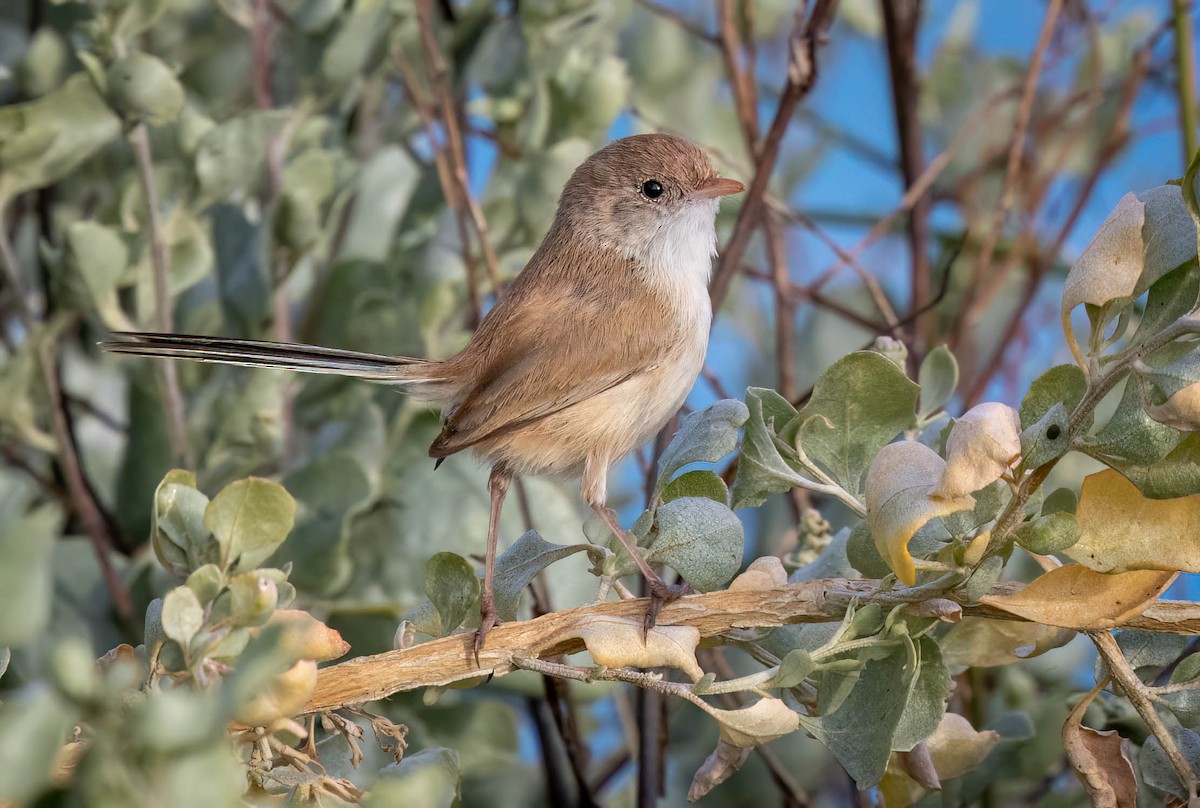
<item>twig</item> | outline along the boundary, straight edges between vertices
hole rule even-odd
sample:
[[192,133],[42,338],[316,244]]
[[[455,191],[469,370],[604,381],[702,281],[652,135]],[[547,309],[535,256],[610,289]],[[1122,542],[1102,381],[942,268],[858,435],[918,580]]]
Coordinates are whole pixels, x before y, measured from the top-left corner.
[[[639,626],[647,608],[647,599],[628,599],[563,610],[534,619],[501,624],[491,631],[477,667],[471,653],[472,634],[458,634],[406,648],[348,661],[319,670],[316,690],[304,712],[325,711],[381,699],[398,692],[452,683],[490,675],[502,676],[517,668],[514,657],[544,659],[585,650],[579,630],[597,617],[625,619]],[[876,580],[821,579],[764,590],[723,591],[686,596],[662,608],[657,623],[662,626],[687,625],[695,627],[704,638],[724,634],[736,628],[758,627],[767,628],[794,623],[841,621],[850,602],[896,604],[934,597],[956,598],[943,580],[919,587],[884,590]],[[1160,601],[1143,613],[1111,628],[1134,628],[1147,631],[1200,635],[1200,606],[1189,602]],[[1021,618],[982,603],[961,603],[964,615],[1023,622]],[[990,595],[1012,595],[1023,587],[1019,584],[1005,583],[994,587]]]
[[[919,75],[917,66],[916,38],[921,16],[922,0],[881,0],[881,5],[898,143],[900,168],[906,190],[912,188],[924,170],[923,144],[919,116]],[[914,311],[922,309],[931,296],[931,281],[927,250],[929,213],[931,202],[928,193],[915,197],[907,218],[907,228],[911,265],[911,306]],[[919,315],[913,323],[910,356],[912,361],[919,364],[928,334],[928,315]]]
[[1194,44],[1194,29],[1195,21],[1190,14],[1192,3],[1188,0],[1173,0],[1173,13],[1176,43],[1175,51],[1180,128],[1182,133],[1183,165],[1188,165],[1197,150],[1197,134],[1198,122],[1195,80],[1196,66]]
[[[147,225],[150,239],[155,307],[155,329],[168,334],[174,330],[170,283],[170,253],[162,228],[159,209],[159,200],[153,165],[148,125],[141,121],[133,128],[132,139],[138,174],[147,211]],[[174,461],[190,467],[190,453],[187,434],[185,404],[179,383],[176,364],[169,360],[158,360],[158,367],[166,408],[168,430]]]
[[58,460],[71,502],[92,544],[114,609],[121,621],[127,623],[134,619],[132,599],[112,564],[110,555],[115,545],[108,523],[83,473],[66,410],[54,351],[55,345],[51,336],[40,332],[44,325],[30,308],[16,281],[21,276],[20,265],[7,230],[5,211],[0,206],[0,251],[14,295],[20,319],[27,329],[26,339],[44,341],[33,347],[49,400],[51,428],[59,449]]
[[1200,796],[1195,776],[1189,763],[1176,743],[1169,729],[1159,715],[1151,699],[1148,687],[1140,680],[1129,664],[1109,631],[1087,633],[1103,659],[1111,677],[1120,687],[1136,711],[1160,743],[1168,759],[1183,784],[1191,802]]
[[765,194],[785,134],[798,104],[811,90],[818,76],[817,51],[836,9],[836,0],[817,0],[806,21],[798,11],[789,42],[788,79],[778,103],[775,115],[762,143],[754,174],[732,233],[725,247],[710,286],[710,293],[714,312],[723,301],[765,207]]

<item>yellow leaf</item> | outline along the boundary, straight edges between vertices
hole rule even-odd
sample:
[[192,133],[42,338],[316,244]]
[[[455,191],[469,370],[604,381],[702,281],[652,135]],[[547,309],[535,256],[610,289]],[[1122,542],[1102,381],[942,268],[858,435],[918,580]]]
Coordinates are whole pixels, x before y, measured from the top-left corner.
[[1138,569],[1200,571],[1200,494],[1164,500],[1149,499],[1121,474],[1112,469],[1085,477],[1076,512],[1076,520],[1080,530],[1080,540],[1062,552],[1081,564],[1101,572],[1119,572]]
[[1183,387],[1170,396],[1164,403],[1157,405],[1144,401],[1143,406],[1144,410],[1153,420],[1178,430],[1188,432],[1200,430],[1200,382]]
[[746,748],[764,744],[795,731],[799,726],[799,716],[780,699],[764,697],[750,706],[735,710],[724,710],[709,708],[708,712],[720,722],[720,741],[735,747]]
[[1140,570],[1117,574],[1098,573],[1076,563],[1057,568],[1040,576],[1016,594],[1001,596],[985,596],[980,600],[985,604],[1038,623],[1080,630],[1107,629],[1141,613],[1161,595],[1178,573],[1148,570]]
[[909,440],[886,445],[872,461],[867,473],[865,491],[867,518],[875,544],[884,560],[900,581],[908,585],[915,584],[915,566],[907,544],[918,529],[934,518],[974,507],[974,501],[969,495],[948,499],[931,497],[929,493],[939,482],[946,465],[939,455],[924,445]]
[[1004,404],[989,402],[970,408],[952,427],[946,443],[946,464],[940,479],[931,494],[936,497],[953,500],[979,490],[1003,476],[1020,454],[1020,417],[1016,410]]
[[749,565],[746,571],[737,576],[728,586],[728,591],[751,590],[758,591],[774,589],[787,584],[787,573],[778,557],[774,556],[764,556],[756,559]]
[[1032,623],[975,617],[967,617],[949,631],[940,643],[945,664],[953,670],[971,667],[989,667],[1006,665],[1019,660],[1032,658],[1066,644],[1075,636],[1075,632],[1069,629]]
[[[992,730],[976,731],[965,717],[954,713],[945,713],[935,733],[924,742],[928,757],[939,780],[944,781],[960,777],[979,766],[999,741],[1000,735]],[[889,759],[885,773],[879,785],[880,794],[885,808],[905,808],[932,791],[922,785],[912,776],[901,753],[893,753]]]
[[329,661],[343,656],[351,647],[336,630],[330,628],[304,610],[279,609],[273,612],[267,624],[269,626],[279,626],[281,630],[279,645],[293,660],[310,659],[320,662]]
[[583,622],[578,635],[584,642],[589,653],[596,665],[607,667],[674,667],[684,672],[695,682],[705,675],[694,657],[700,638],[699,629],[689,626],[656,626],[643,636],[642,622],[621,618],[592,615]]
[[1063,726],[1062,733],[1064,746],[1068,759],[1096,808],[1136,808],[1137,782],[1132,764],[1125,752],[1123,740],[1115,730],[1099,731],[1080,724],[1085,712],[1101,688],[1099,684],[1074,707]]
[[251,726],[268,726],[279,720],[298,714],[305,705],[315,689],[317,680],[317,664],[311,660],[303,660],[296,663],[289,669],[272,680],[267,689],[255,697],[235,714],[235,721]]

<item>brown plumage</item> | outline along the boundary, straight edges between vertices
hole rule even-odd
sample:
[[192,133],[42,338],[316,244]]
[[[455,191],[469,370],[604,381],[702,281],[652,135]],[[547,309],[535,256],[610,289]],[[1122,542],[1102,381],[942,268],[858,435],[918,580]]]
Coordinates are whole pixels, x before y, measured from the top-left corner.
[[687,140],[667,135],[638,135],[612,143],[583,162],[565,186],[553,225],[530,261],[483,320],[466,348],[447,360],[435,361],[258,341],[152,334],[118,334],[103,347],[116,352],[346,375],[397,384],[411,394],[444,405],[444,427],[428,452],[439,459],[469,448],[493,469],[489,482],[492,504],[480,631],[476,635],[475,655],[496,618],[492,595],[492,573],[500,508],[513,474],[581,475],[583,497],[626,545],[651,584],[653,598],[648,626],[663,601],[675,595],[645,563],[605,505],[606,468],[656,433],[679,408],[702,367],[711,317],[706,286],[715,245],[714,223],[718,196],[742,190],[738,182],[718,178],[705,153]]

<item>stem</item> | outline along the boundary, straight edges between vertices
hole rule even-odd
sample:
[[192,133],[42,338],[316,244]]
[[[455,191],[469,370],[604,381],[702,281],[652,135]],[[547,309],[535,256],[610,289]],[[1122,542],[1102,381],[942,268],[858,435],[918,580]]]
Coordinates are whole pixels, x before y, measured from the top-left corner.
[[1168,728],[1152,703],[1148,687],[1141,681],[1130,666],[1110,632],[1087,632],[1103,659],[1113,680],[1118,684],[1143,721],[1159,741],[1168,759],[1183,783],[1191,802],[1200,795],[1192,768],[1175,741]]
[[[169,334],[174,331],[170,283],[170,253],[164,237],[159,209],[159,198],[153,170],[153,162],[147,124],[140,122],[133,128],[132,137],[138,175],[147,211],[147,225],[150,237],[155,307],[155,329]],[[187,434],[185,404],[179,383],[176,364],[170,360],[158,360],[158,365],[166,410],[168,429],[174,462],[191,466]]]
[[1197,150],[1197,137],[1198,121],[1195,81],[1196,64],[1195,59],[1193,21],[1189,12],[1191,4],[1188,0],[1173,0],[1173,10],[1176,44],[1177,91],[1179,99],[1179,111],[1183,150],[1183,165],[1187,166]]

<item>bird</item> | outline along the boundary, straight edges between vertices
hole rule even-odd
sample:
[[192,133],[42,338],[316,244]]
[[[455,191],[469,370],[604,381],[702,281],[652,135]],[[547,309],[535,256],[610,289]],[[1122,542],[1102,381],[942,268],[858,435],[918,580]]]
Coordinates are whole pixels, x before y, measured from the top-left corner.
[[488,633],[499,621],[492,588],[500,518],[505,497],[515,476],[534,475],[579,479],[582,498],[623,544],[649,585],[650,602],[643,625],[652,629],[662,605],[680,596],[682,588],[668,585],[637,550],[635,541],[607,506],[607,470],[658,433],[682,406],[704,364],[712,317],[708,284],[716,251],[716,216],[721,198],[745,190],[739,181],[720,176],[703,148],[680,136],[654,133],[629,136],[610,142],[577,167],[563,188],[552,224],[538,248],[483,318],[464,349],[444,360],[391,356],[289,343],[147,332],[114,332],[101,346],[110,352],[354,377],[394,385],[410,395],[442,406],[442,428],[428,451],[437,462],[468,449],[491,470],[487,482],[490,504],[479,626],[471,646],[477,663]]

